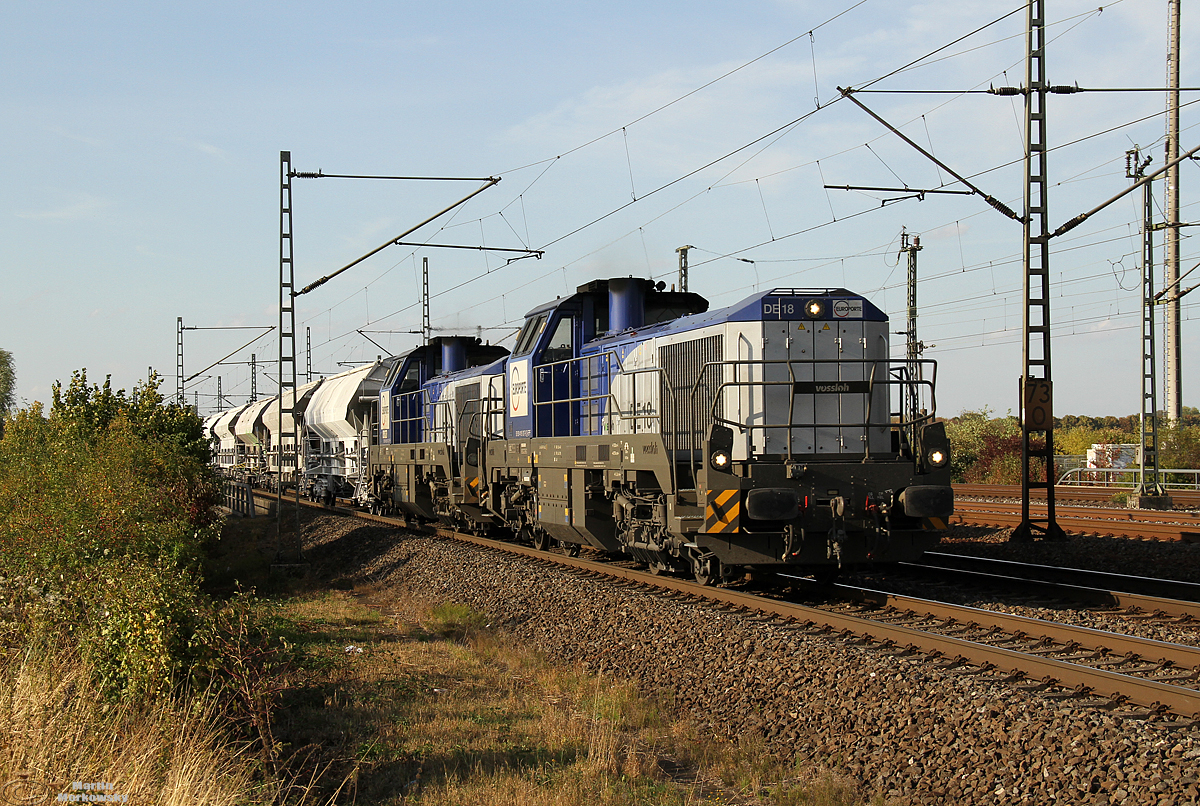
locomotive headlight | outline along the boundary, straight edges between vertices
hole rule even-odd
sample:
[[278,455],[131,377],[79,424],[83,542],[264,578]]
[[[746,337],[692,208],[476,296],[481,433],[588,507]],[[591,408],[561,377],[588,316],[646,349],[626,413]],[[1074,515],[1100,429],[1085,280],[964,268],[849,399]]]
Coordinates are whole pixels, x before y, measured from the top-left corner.
[[717,450],[710,456],[710,462],[715,469],[722,471],[727,471],[730,465],[730,458],[729,453],[723,450]]
[[948,461],[948,452],[939,448],[933,448],[928,453],[926,458],[929,464],[934,467],[942,467]]
[[820,319],[824,315],[825,305],[823,301],[818,299],[813,299],[806,302],[804,307],[805,313],[810,319]]

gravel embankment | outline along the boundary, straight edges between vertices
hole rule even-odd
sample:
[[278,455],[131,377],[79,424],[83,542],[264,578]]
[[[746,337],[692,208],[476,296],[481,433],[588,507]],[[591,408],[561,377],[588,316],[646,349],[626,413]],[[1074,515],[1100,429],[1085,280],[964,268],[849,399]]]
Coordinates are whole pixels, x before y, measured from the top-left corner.
[[1068,701],[1058,702],[987,675],[939,668],[929,659],[806,632],[706,605],[663,599],[641,590],[585,578],[483,550],[332,517],[317,517],[306,530],[309,558],[321,578],[375,583],[434,601],[455,600],[479,608],[512,634],[561,661],[581,663],[592,671],[636,679],[646,691],[670,691],[682,711],[719,734],[731,737],[755,731],[798,760],[853,776],[868,794],[878,793],[912,804],[1081,803],[1112,804],[1180,804],[1200,801],[1200,729],[1185,720],[1130,719]]

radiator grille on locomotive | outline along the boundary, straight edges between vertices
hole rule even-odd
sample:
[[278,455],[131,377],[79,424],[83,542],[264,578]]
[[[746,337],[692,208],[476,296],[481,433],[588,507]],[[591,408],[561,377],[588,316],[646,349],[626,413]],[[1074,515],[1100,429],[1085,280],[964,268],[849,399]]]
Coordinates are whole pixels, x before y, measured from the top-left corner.
[[[659,347],[659,366],[663,368],[660,399],[663,416],[663,436],[668,450],[677,451],[699,450],[708,428],[713,422],[713,403],[724,371],[721,366],[710,366],[705,372],[705,364],[723,361],[723,336],[716,335],[665,346]],[[720,417],[723,412],[723,404],[719,401],[716,410]]]

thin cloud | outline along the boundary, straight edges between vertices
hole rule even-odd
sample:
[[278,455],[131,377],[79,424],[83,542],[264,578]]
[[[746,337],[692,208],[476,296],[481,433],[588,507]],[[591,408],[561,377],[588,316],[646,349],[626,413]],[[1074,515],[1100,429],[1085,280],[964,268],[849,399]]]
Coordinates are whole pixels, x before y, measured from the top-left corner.
[[82,195],[77,197],[75,201],[57,208],[37,211],[27,211],[14,213],[17,217],[27,220],[82,220],[95,218],[109,204],[106,200],[88,195]]
[[52,126],[47,129],[51,133],[67,139],[93,147],[99,147],[103,145],[102,141],[97,139],[74,133],[67,130],[59,126]]
[[228,158],[228,152],[214,145],[199,141],[177,140],[179,144],[195,150],[201,153],[224,160]]

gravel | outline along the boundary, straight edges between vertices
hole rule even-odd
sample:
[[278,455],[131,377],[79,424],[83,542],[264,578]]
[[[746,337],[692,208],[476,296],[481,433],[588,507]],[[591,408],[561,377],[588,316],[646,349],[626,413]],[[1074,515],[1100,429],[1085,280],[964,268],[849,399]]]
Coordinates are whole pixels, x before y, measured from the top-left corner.
[[317,516],[306,530],[306,550],[318,577],[341,583],[374,582],[431,601],[455,600],[481,610],[513,636],[565,663],[577,662],[593,672],[633,679],[647,692],[669,692],[682,713],[726,738],[755,732],[798,762],[831,769],[858,779],[865,794],[882,793],[898,801],[923,804],[1074,803],[1117,804],[1178,804],[1200,802],[1200,728],[1189,720],[1161,718],[1130,719],[1076,700],[1057,700],[969,668],[949,668],[926,657],[824,634],[813,634],[773,621],[704,604],[660,597],[637,588],[589,578],[478,548],[329,516]]

